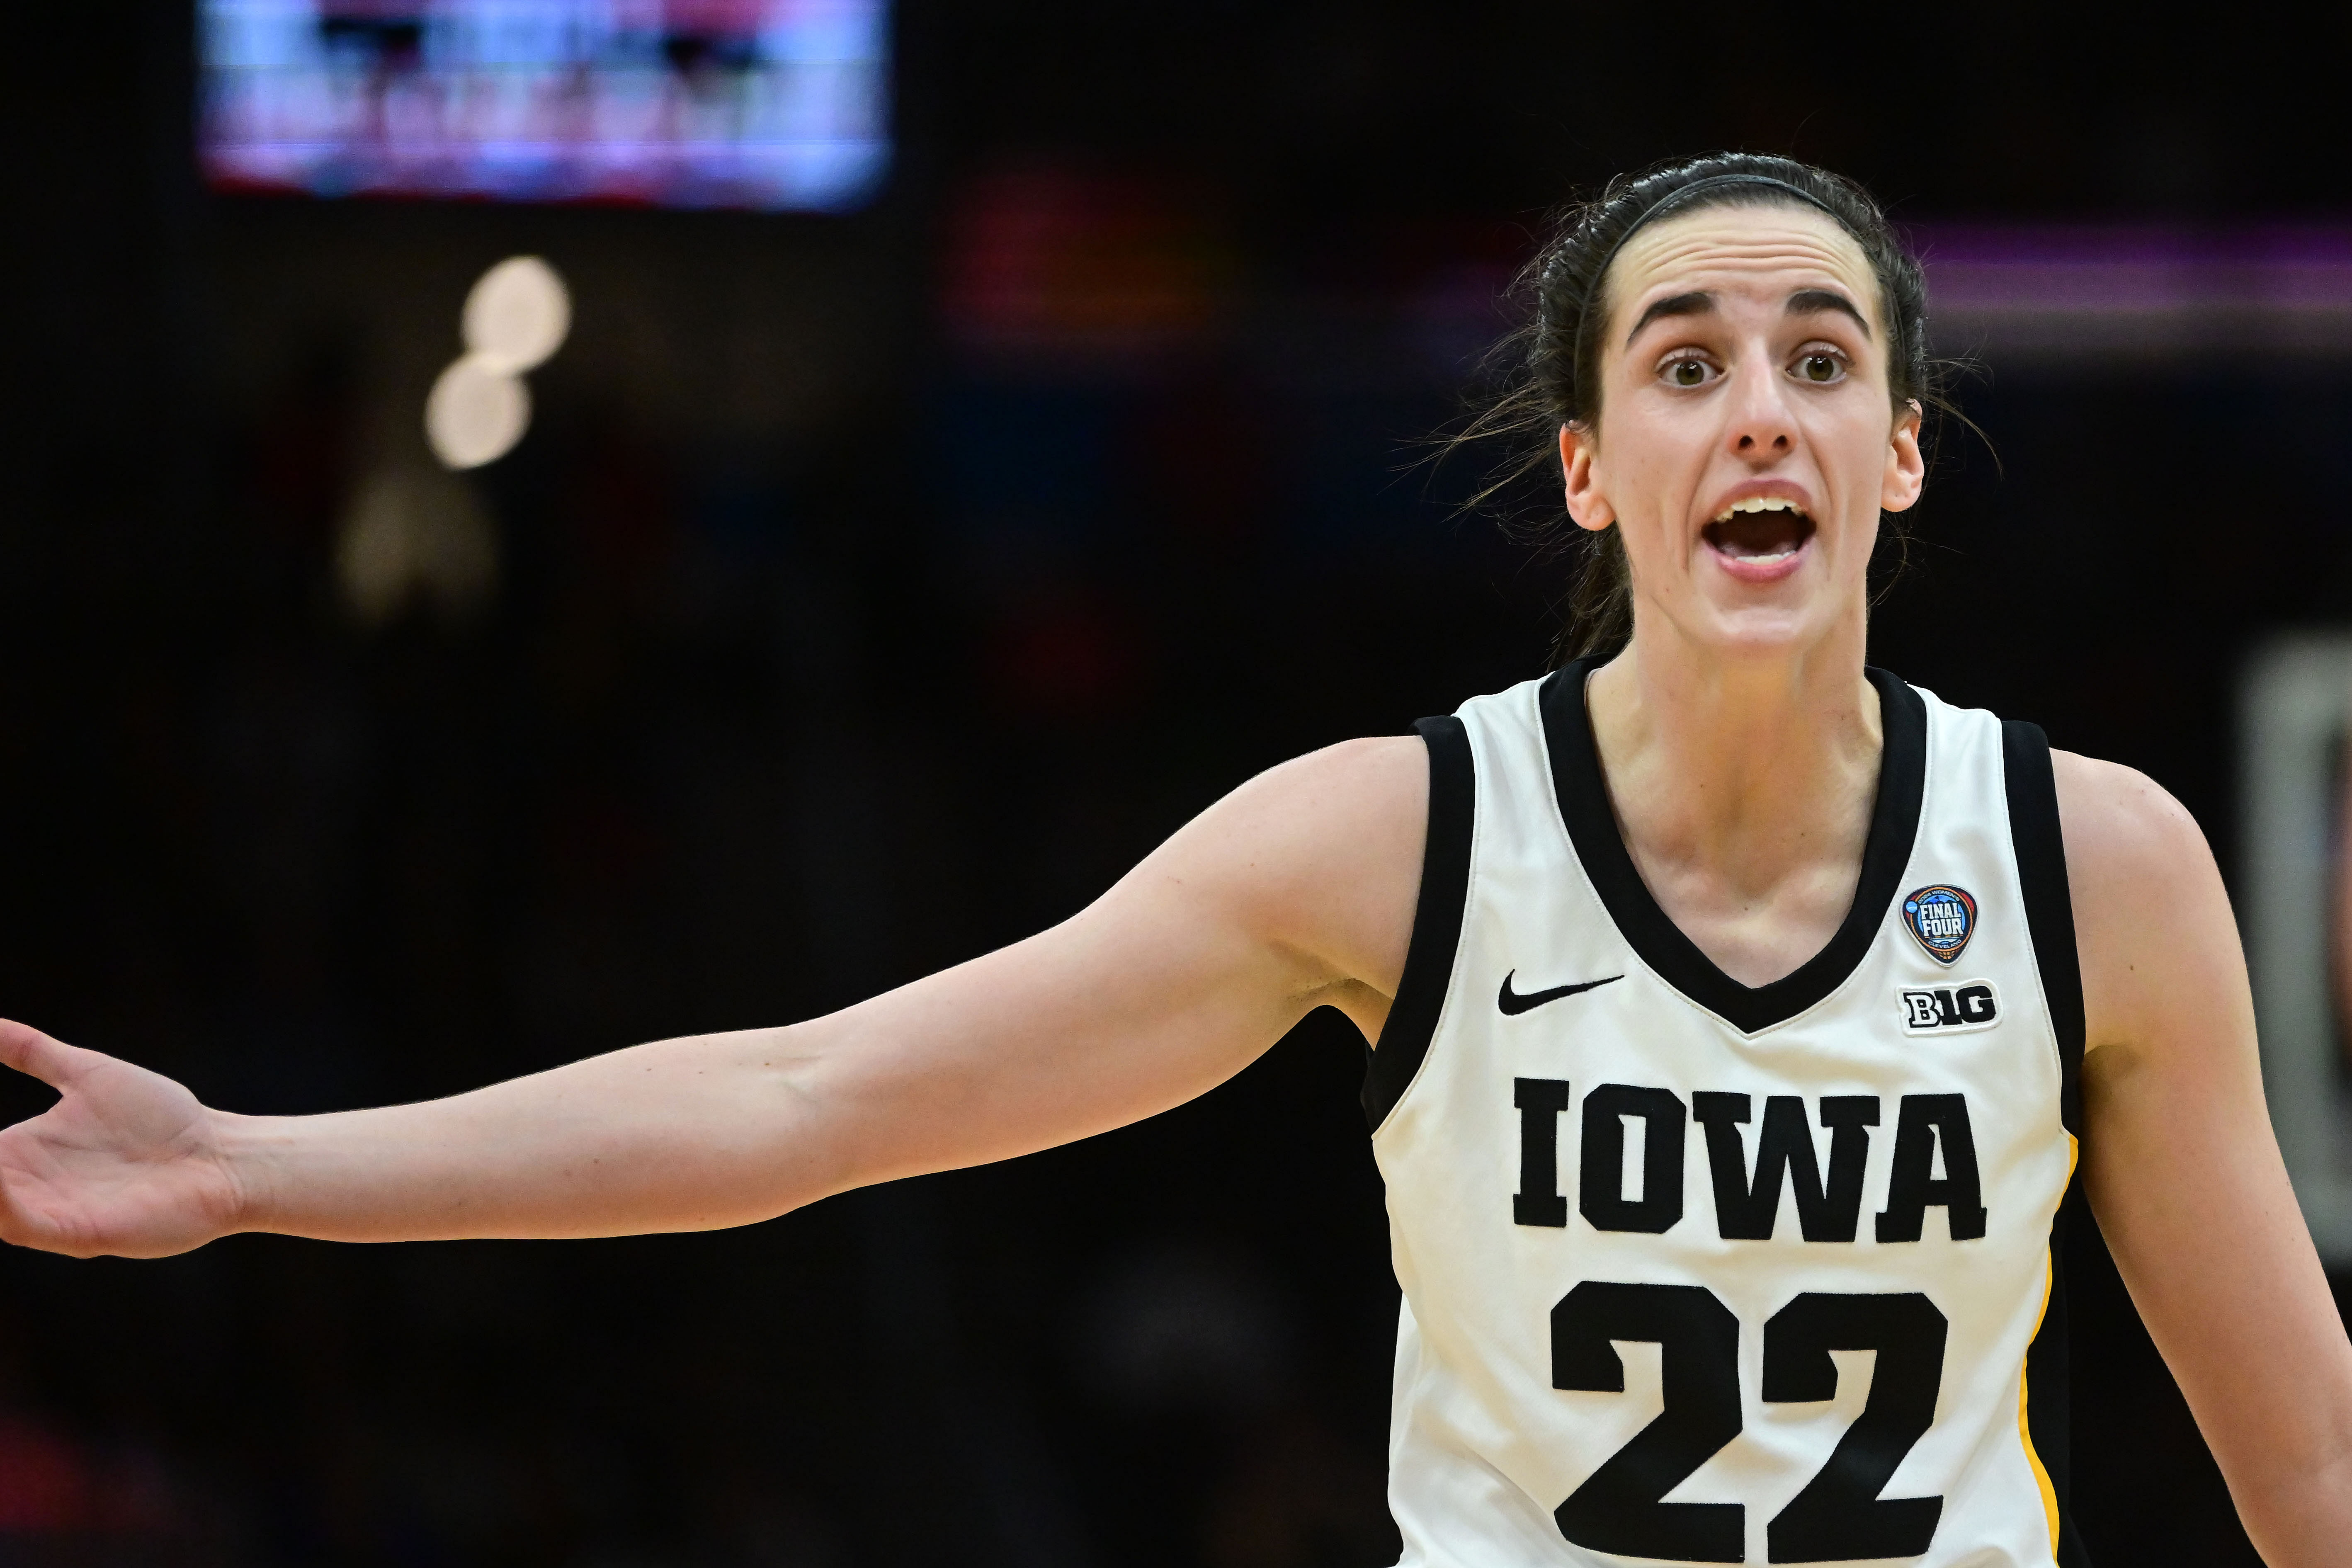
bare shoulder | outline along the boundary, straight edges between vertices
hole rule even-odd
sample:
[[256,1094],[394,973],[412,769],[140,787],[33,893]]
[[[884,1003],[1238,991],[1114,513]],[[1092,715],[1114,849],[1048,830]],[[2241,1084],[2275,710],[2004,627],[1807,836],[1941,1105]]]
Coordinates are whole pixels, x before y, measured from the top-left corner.
[[1287,761],[1249,780],[1210,807],[1145,861],[1129,879],[1221,907],[1234,923],[1309,961],[1311,970],[1382,997],[1392,994],[1409,946],[1426,831],[1429,763],[1424,744],[1417,736],[1351,740]]
[[1249,821],[1319,838],[1370,831],[1383,835],[1409,829],[1417,853],[1427,808],[1428,764],[1424,743],[1416,736],[1364,738],[1340,742],[1280,763],[1244,784],[1209,814],[1234,818],[1235,827]]
[[1429,830],[1430,761],[1418,735],[1341,742],[1265,770],[1192,819],[1127,876],[1102,901],[1170,928],[1196,921],[1285,954],[1288,964],[1311,987],[1360,987],[1364,1006],[1339,1005],[1371,1018],[1382,1012],[1403,971],[1421,887],[1421,848]]
[[2200,828],[2186,808],[2146,774],[2129,767],[2053,749],[2052,760],[2070,879],[2078,903],[2088,889],[2116,881],[2177,878],[2200,862],[2210,867],[2212,858]]
[[2092,1047],[2124,1038],[2145,1043],[2178,1034],[2170,1025],[2192,1015],[2237,1011],[2245,989],[2244,967],[2233,918],[2211,849],[2195,818],[2165,789],[2130,767],[2053,750],[2053,769]]
[[1216,877],[1252,900],[1276,906],[1303,898],[1327,905],[1354,879],[1393,880],[1400,872],[1416,886],[1427,815],[1428,765],[1424,745],[1416,736],[1359,739],[1336,744],[1278,764],[1242,784],[1198,817],[1152,858],[1172,875],[1192,871]]

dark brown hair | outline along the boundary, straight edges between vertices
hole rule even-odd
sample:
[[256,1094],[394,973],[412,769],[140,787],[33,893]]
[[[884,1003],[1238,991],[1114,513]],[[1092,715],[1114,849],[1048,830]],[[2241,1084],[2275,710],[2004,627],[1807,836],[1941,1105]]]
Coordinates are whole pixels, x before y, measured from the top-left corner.
[[[1750,153],[1717,153],[1668,163],[1612,180],[1597,197],[1565,208],[1554,220],[1548,241],[1520,275],[1513,292],[1532,304],[1526,322],[1498,345],[1488,363],[1502,389],[1444,444],[1444,451],[1499,438],[1510,453],[1471,498],[1469,507],[1496,510],[1507,532],[1549,552],[1580,552],[1557,653],[1561,658],[1615,651],[1631,633],[1630,567],[1615,527],[1589,534],[1566,518],[1558,495],[1558,432],[1563,425],[1597,426],[1608,265],[1628,237],[1654,218],[1729,205],[1814,205],[1831,216],[1860,246],[1876,278],[1887,347],[1889,392],[1894,405],[1946,408],[1926,346],[1926,297],[1921,268],[1902,245],[1877,203],[1861,185],[1840,175],[1786,158]],[[1548,505],[1513,507],[1533,480],[1553,479]]]

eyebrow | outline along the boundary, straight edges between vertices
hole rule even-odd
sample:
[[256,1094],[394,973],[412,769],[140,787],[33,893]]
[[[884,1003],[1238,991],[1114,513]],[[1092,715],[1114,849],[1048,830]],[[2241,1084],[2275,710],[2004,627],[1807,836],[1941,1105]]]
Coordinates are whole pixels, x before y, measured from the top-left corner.
[[1846,314],[1868,336],[1870,332],[1869,323],[1856,306],[1842,293],[1825,289],[1809,289],[1797,291],[1789,298],[1784,313],[1790,316],[1832,311]]
[[1703,290],[1694,290],[1663,299],[1653,303],[1643,313],[1627,336],[1628,346],[1654,321],[1667,318],[1707,314],[1715,310],[1717,301],[1713,293]]
[[[1717,307],[1715,296],[1707,290],[1692,290],[1654,301],[1642,314],[1625,339],[1629,346],[1651,322],[1662,319],[1708,314]],[[1824,289],[1803,289],[1790,295],[1784,314],[1797,316],[1832,311],[1848,315],[1868,336],[1871,326],[1858,308],[1841,292]]]

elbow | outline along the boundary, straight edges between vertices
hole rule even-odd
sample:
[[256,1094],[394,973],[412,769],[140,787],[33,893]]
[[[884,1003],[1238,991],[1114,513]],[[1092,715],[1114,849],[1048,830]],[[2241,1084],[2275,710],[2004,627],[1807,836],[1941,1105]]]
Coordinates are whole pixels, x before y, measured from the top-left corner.
[[2284,1468],[2260,1477],[2253,1486],[2241,1485],[2238,1477],[2230,1477],[2232,1498],[2249,1538],[2263,1562],[2278,1568],[2333,1568],[2343,1562],[2344,1542],[2352,1540],[2352,1439],[2347,1439],[2309,1467]]

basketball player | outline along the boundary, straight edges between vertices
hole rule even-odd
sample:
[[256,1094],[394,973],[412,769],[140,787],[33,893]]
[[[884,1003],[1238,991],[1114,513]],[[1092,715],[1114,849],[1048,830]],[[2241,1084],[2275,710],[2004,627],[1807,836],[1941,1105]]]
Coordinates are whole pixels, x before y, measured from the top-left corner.
[[[2267,1125],[2237,931],[2211,858],[2190,817],[2147,780],[1864,668],[1865,571],[1882,518],[1920,495],[1924,303],[1919,273],[1856,186],[1785,160],[1719,156],[1622,183],[1568,225],[1542,262],[1522,405],[1540,412],[1574,525],[1600,535],[1598,624],[1627,615],[1625,643],[1393,738],[1352,742],[1274,769],[1208,810],[1083,912],[1045,933],[832,1016],[790,1026],[651,1043],[437,1102],[296,1119],[233,1116],[131,1065],[7,1026],[0,1058],[58,1089],[57,1106],[0,1135],[0,1237],[70,1254],[169,1255],[241,1230],[347,1240],[598,1236],[747,1224],[860,1184],[1017,1155],[1148,1117],[1227,1079],[1316,1005],[1338,1006],[1374,1042],[1366,1093],[1403,1291],[1389,1494],[1410,1563],[1437,1568],[1892,1559],[1970,1568],[2083,1563],[2065,1510],[2063,1342],[2055,1228],[2078,1180],[2268,1562],[2279,1568],[2352,1563],[2352,1356]],[[2179,436],[2113,456],[2118,485],[2211,483]]]

